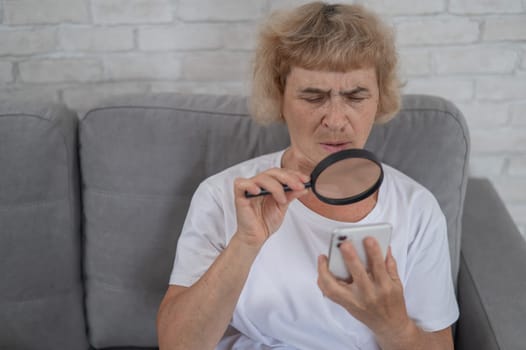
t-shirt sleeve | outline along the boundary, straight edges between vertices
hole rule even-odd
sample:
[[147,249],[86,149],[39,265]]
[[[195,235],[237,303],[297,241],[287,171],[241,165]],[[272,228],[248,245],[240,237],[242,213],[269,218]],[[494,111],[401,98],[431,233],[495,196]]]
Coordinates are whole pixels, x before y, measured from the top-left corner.
[[421,210],[414,219],[415,229],[415,235],[410,243],[408,250],[407,269],[406,273],[407,279],[404,290],[408,314],[416,323],[419,327],[428,332],[441,330],[453,324],[458,318],[459,312],[453,285],[447,233],[447,226],[445,218],[439,206],[434,197],[428,197],[418,206]]
[[190,286],[196,282],[208,269],[222,251],[226,245],[225,240],[224,218],[223,210],[214,195],[211,186],[204,182],[198,188],[194,194],[178,241],[174,263],[169,282],[170,285]]

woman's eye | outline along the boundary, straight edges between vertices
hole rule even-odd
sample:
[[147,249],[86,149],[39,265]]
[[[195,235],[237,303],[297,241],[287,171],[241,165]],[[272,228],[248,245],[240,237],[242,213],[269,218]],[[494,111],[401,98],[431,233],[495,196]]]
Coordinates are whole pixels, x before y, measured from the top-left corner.
[[347,96],[347,100],[351,102],[361,102],[366,99],[364,98],[366,97],[351,96]]
[[324,97],[305,97],[304,100],[310,103],[319,103],[323,101],[324,101]]

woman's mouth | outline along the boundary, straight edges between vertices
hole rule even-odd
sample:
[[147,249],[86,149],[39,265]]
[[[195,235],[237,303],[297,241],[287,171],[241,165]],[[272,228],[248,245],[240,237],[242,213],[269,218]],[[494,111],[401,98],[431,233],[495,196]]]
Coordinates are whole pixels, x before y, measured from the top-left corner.
[[330,153],[334,153],[339,151],[347,149],[350,143],[348,142],[344,142],[342,143],[321,143],[322,148]]

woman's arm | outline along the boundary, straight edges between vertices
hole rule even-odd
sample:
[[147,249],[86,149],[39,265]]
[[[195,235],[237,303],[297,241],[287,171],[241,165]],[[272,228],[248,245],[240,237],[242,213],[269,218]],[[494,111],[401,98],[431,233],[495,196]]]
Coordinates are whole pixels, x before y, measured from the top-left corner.
[[381,348],[384,350],[412,349],[417,350],[454,350],[452,335],[450,326],[442,330],[434,332],[427,332],[421,329],[411,320],[406,331],[399,334],[394,335],[389,339],[377,339]]
[[157,319],[158,338],[160,349],[172,350],[181,349],[214,349],[225,331],[231,319],[236,304],[247,277],[253,261],[257,254],[258,250],[247,246],[234,237],[205,274],[192,287],[170,286],[161,304]]
[[[157,322],[160,350],[190,349],[203,350],[215,348],[227,328],[253,262],[262,246],[271,234],[277,230],[282,222],[289,204],[295,199],[307,193],[304,184],[310,178],[296,171],[274,168],[261,173],[250,179],[237,179],[234,183],[235,206],[237,221],[237,230],[226,247],[199,280],[190,287],[173,286],[169,288],[160,306]],[[272,192],[269,196],[247,199],[244,192],[258,194],[262,187]],[[293,191],[284,192],[283,184],[288,185]]]

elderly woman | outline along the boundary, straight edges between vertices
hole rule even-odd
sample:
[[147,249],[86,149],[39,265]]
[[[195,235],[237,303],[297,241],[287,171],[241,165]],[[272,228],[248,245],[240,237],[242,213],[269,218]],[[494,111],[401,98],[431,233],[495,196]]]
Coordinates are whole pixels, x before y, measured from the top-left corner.
[[[389,120],[399,108],[399,84],[396,73],[396,54],[391,33],[377,17],[360,6],[325,4],[317,1],[288,12],[275,13],[263,28],[256,52],[252,104],[254,118],[263,122],[281,120],[286,123],[292,145],[283,151],[259,157],[230,168],[204,181],[194,195],[178,245],[169,287],[157,316],[160,349],[395,349],[452,349],[451,325],[457,320],[458,312],[450,271],[445,219],[434,197],[420,185],[391,167],[384,165],[384,182],[375,194],[355,204],[336,206],[323,203],[304,185],[314,167],[325,157],[340,150],[364,147],[374,123]],[[368,236],[363,242],[368,258],[368,267],[361,263],[351,242],[342,244],[340,250],[353,279],[345,281],[336,278],[328,269],[327,253],[332,229],[337,227],[367,224],[388,221],[393,227],[390,248],[385,259],[376,240]],[[272,192],[268,197],[246,198],[245,193],[258,194],[262,187]],[[282,185],[287,185],[293,190],[285,192]]]

